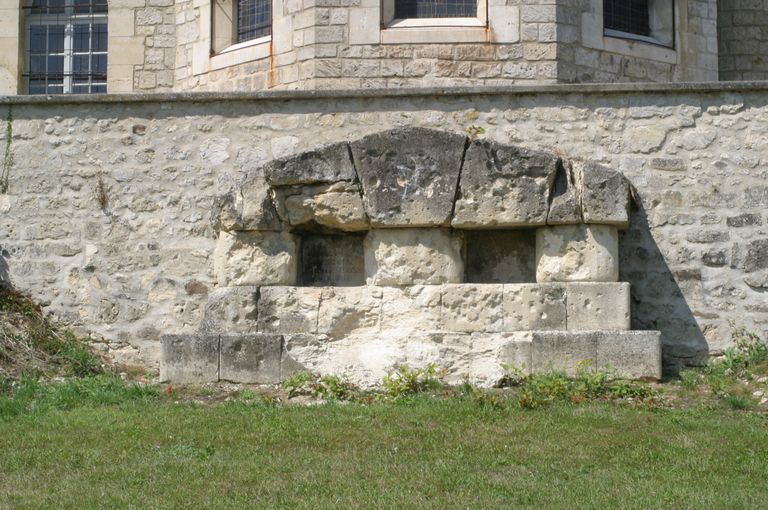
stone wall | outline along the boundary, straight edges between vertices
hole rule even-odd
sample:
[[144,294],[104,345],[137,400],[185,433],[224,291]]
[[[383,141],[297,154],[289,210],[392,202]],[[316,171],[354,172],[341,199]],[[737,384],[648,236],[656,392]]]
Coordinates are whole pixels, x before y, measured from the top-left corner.
[[729,321],[766,334],[768,330],[768,309],[764,295],[768,286],[768,170],[768,92],[762,83],[694,89],[684,86],[556,86],[499,90],[418,90],[393,92],[388,96],[346,92],[211,96],[198,95],[116,96],[83,99],[2,97],[3,118],[11,114],[13,164],[8,168],[9,192],[0,196],[0,277],[44,303],[49,313],[88,332],[121,359],[157,364],[160,334],[198,331],[209,295],[220,287],[213,268],[217,235],[210,215],[215,197],[238,188],[242,176],[269,160],[397,127],[422,126],[560,154],[578,164],[593,160],[623,172],[634,188],[636,207],[619,244],[620,280],[631,283],[632,330],[661,330],[667,367],[699,362],[729,344]]
[[720,80],[761,80],[768,79],[768,3],[764,0],[718,0],[718,27]]

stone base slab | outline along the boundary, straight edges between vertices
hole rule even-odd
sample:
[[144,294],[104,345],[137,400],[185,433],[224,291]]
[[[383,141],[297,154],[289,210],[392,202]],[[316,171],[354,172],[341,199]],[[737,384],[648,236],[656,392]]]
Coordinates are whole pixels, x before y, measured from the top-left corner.
[[574,375],[581,366],[610,370],[616,377],[636,379],[661,379],[661,348],[660,333],[656,331],[542,331],[487,333],[452,333],[438,332],[416,333],[394,330],[386,333],[366,333],[337,338],[322,334],[293,334],[283,335],[253,334],[217,336],[213,335],[183,335],[163,337],[163,355],[161,365],[161,379],[177,383],[197,383],[221,380],[244,383],[277,383],[296,371],[304,369],[323,374],[343,375],[362,388],[380,385],[384,376],[403,363],[413,367],[424,367],[433,363],[446,370],[446,382],[457,385],[466,379],[480,386],[494,386],[503,379],[506,365],[513,365],[533,374],[555,370]]
[[281,286],[219,288],[213,292],[206,307],[200,332],[215,333],[325,334],[338,338],[366,333],[386,333],[392,331],[462,333],[485,332],[490,333],[547,330],[628,330],[630,326],[630,287],[628,283],[607,283],[581,282],[577,283],[514,284],[455,284],[396,287],[363,286],[355,287],[303,287]]

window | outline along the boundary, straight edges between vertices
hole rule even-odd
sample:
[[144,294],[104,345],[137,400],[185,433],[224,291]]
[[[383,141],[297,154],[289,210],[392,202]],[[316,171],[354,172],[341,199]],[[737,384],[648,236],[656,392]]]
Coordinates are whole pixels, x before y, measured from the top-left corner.
[[395,0],[395,19],[426,18],[444,18],[467,17],[475,17],[477,14],[477,0]]
[[107,63],[107,0],[34,0],[25,9],[25,24],[26,28],[24,77],[26,93],[31,94],[106,93]]
[[237,36],[236,42],[243,42],[271,35],[272,16],[272,12],[271,0],[237,0],[237,28],[236,32]]
[[212,5],[212,12],[211,27],[212,31],[211,44],[211,51],[213,55],[239,48],[255,41],[266,41],[271,36],[272,28],[272,0],[213,0]]
[[670,47],[674,46],[674,11],[673,0],[604,0],[603,11],[604,35],[611,37],[616,37],[636,40]]

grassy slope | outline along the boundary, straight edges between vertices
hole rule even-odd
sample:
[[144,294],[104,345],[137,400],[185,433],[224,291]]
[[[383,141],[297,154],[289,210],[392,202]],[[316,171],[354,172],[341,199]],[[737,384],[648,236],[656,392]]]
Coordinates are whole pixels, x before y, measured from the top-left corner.
[[220,508],[507,508],[526,507],[549,508],[768,508],[768,421],[765,415],[730,411],[639,410],[610,404],[562,405],[539,411],[482,408],[469,399],[435,400],[420,396],[412,404],[332,405],[317,407],[276,407],[236,404],[211,407],[165,404],[145,400],[109,407],[86,407],[21,416],[0,424],[0,507],[26,508],[53,507]]

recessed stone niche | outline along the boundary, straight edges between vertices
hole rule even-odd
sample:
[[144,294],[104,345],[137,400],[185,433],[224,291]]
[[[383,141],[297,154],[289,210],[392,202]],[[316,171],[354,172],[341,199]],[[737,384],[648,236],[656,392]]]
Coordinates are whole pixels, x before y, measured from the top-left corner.
[[299,261],[298,284],[302,286],[357,286],[365,284],[365,277],[363,247],[363,236],[356,234],[309,234],[301,236]]
[[349,376],[357,385],[372,386],[399,363],[421,366],[433,362],[447,369],[449,382],[460,382],[465,377],[480,385],[493,385],[504,376],[503,365],[513,363],[530,372],[553,368],[572,372],[584,361],[600,368],[610,366],[619,376],[651,379],[661,377],[661,345],[658,331],[630,331],[630,287],[618,280],[618,231],[629,224],[629,184],[620,173],[595,163],[571,162],[551,153],[418,128],[410,128],[376,134],[270,162],[248,174],[238,187],[217,200],[212,212],[212,226],[220,232],[213,262],[219,287],[210,293],[199,334],[164,337],[160,377],[178,382],[227,381],[275,384],[298,369]]
[[465,283],[534,283],[536,279],[536,229],[520,229],[518,230],[490,230],[468,231],[464,232],[465,244]]

